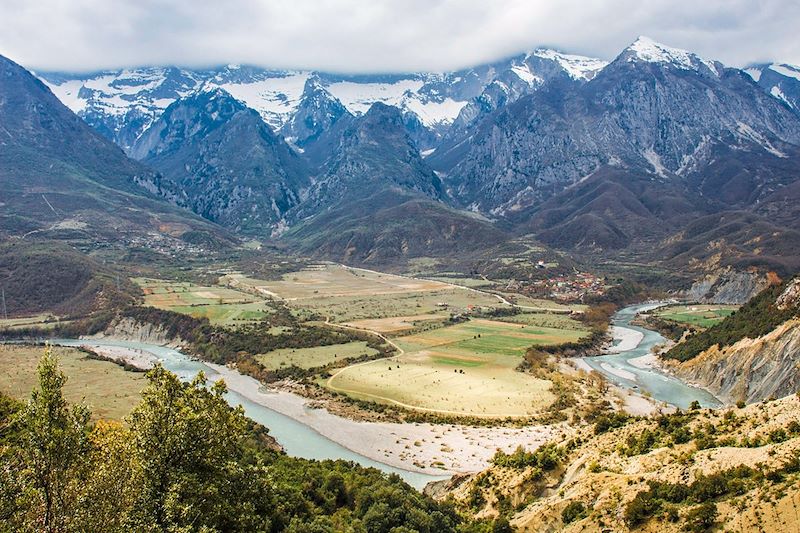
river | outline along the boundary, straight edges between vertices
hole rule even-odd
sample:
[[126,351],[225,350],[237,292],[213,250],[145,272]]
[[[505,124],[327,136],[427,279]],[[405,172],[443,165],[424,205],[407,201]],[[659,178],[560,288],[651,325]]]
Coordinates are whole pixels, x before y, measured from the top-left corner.
[[[600,356],[582,358],[589,366],[605,375],[611,382],[623,387],[647,394],[654,399],[684,409],[688,408],[691,403],[696,400],[704,407],[718,407],[722,405],[720,401],[706,390],[689,385],[675,377],[651,367],[647,367],[635,360],[651,353],[652,347],[668,341],[657,332],[631,324],[637,314],[664,305],[656,303],[632,305],[619,310],[612,318],[612,324],[615,328],[615,346],[622,342],[632,344],[621,351]],[[635,342],[640,335],[640,341]]]
[[[654,399],[686,409],[694,399],[707,407],[719,406],[720,402],[709,393],[701,389],[687,385],[678,379],[651,368],[643,368],[630,361],[648,354],[653,346],[665,342],[664,338],[656,332],[635,326],[630,323],[637,313],[657,306],[655,303],[625,307],[613,316],[613,326],[621,329],[616,331],[618,339],[631,344],[618,353],[583,359],[588,365],[604,374],[610,381],[620,386],[649,394]],[[226,398],[231,405],[243,407],[247,416],[269,428],[270,433],[291,456],[317,460],[338,459],[352,461],[366,467],[375,467],[385,472],[397,474],[412,486],[421,489],[429,482],[446,479],[450,476],[435,475],[407,470],[376,461],[353,451],[321,434],[306,424],[254,401],[245,396],[245,389],[239,389],[241,393],[231,389]],[[51,343],[68,346],[90,345],[103,346],[114,346],[136,349],[151,353],[161,361],[164,367],[188,382],[202,370],[211,381],[221,376],[214,367],[192,358],[172,348],[138,342],[106,339],[97,340],[54,339]],[[240,376],[251,390],[261,385],[251,377]],[[642,340],[631,342],[631,332],[638,332]]]
[[[230,391],[226,397],[229,404],[235,407],[241,405],[249,418],[269,428],[270,435],[274,437],[289,455],[303,458],[320,460],[331,459],[340,459],[354,462],[366,467],[373,467],[388,473],[397,474],[411,485],[420,490],[429,482],[446,479],[450,476],[440,476],[405,470],[375,461],[352,451],[320,434],[304,424],[255,402],[234,391]],[[214,368],[171,348],[138,342],[117,340],[97,340],[53,339],[50,343],[66,346],[116,346],[141,350],[151,353],[157,357],[165,368],[173,372],[185,381],[190,381],[202,370],[211,382],[220,375]]]

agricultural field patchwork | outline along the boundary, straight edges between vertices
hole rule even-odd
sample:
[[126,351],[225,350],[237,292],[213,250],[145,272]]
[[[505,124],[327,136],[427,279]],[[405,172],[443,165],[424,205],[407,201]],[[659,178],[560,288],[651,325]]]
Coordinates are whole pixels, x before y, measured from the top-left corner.
[[290,348],[275,350],[258,356],[255,358],[268,369],[274,370],[290,366],[295,366],[305,369],[322,367],[340,361],[357,358],[364,356],[372,356],[377,355],[378,351],[368,346],[365,341],[356,341],[343,344],[294,349]]
[[553,400],[549,382],[515,370],[528,347],[539,344],[554,344],[578,340],[589,332],[576,329],[562,329],[479,319],[393,339],[403,354],[392,358],[353,365],[335,373],[326,383],[329,388],[358,398],[443,414],[487,417],[530,416],[548,406]]
[[665,320],[669,320],[681,324],[703,328],[708,328],[722,321],[725,317],[729,316],[738,309],[739,306],[733,305],[686,305],[670,306],[659,308],[654,311],[655,316]]
[[[86,354],[74,348],[53,347],[54,354],[58,356],[60,368],[68,378],[63,394],[70,403],[83,402],[90,408],[95,419],[107,419],[122,420],[140,400],[140,393],[146,384],[144,374],[126,371],[115,363],[87,358]],[[45,348],[41,346],[0,345],[0,391],[25,402],[37,381],[36,368]]]
[[220,281],[233,288],[252,294],[283,299],[301,320],[322,317],[336,323],[348,323],[360,320],[418,316],[427,314],[445,318],[451,313],[463,312],[476,307],[494,307],[500,304],[498,297],[436,281],[420,280],[332,265],[323,265],[285,275],[281,281],[269,281],[259,280],[236,274],[222,277]]
[[[187,284],[149,284],[147,297],[150,304],[190,313],[200,307],[208,312],[247,305],[248,298],[263,302],[280,299],[301,322],[333,324],[383,335],[398,349],[393,358],[357,363],[335,370],[330,378],[321,378],[321,382],[330,389],[356,398],[448,415],[490,417],[527,417],[541,412],[553,402],[552,382],[516,370],[530,346],[557,344],[576,341],[589,334],[585,326],[569,313],[579,309],[543,300],[521,298],[520,304],[553,311],[539,312],[523,309],[520,313],[498,319],[476,318],[476,314],[509,307],[499,296],[472,288],[482,286],[485,280],[471,280],[460,287],[446,275],[436,279],[416,279],[329,264],[321,264],[283,275],[282,280],[261,280],[241,274],[229,274],[219,279],[220,287],[200,287]],[[257,360],[272,371],[294,366],[306,369],[324,367],[335,363],[378,354],[363,341],[344,344],[297,349],[282,349],[258,355]]]
[[189,315],[199,318],[206,317],[214,325],[235,325],[258,321],[272,312],[267,300],[231,288],[219,286],[200,286],[187,282],[164,281],[147,278],[135,278],[134,281],[143,289],[146,305]]

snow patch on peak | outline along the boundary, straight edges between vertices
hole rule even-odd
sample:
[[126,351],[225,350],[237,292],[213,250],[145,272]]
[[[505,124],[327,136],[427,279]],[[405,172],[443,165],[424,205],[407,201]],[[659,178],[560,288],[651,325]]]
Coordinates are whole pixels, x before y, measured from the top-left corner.
[[784,64],[773,64],[768,67],[772,70],[784,76],[800,80],[800,67],[792,65]]
[[550,49],[539,49],[534,51],[531,55],[541,58],[555,61],[574,79],[578,80],[582,79],[586,80],[590,79],[600,70],[607,66],[608,62],[600,59],[577,55],[566,54]]
[[770,90],[770,94],[774,97],[779,99],[786,103],[789,106],[793,108],[795,107],[791,100],[785,95],[779,86],[773,86]]
[[528,84],[528,86],[533,87],[541,83],[543,81],[539,77],[532,73],[529,67],[525,63],[520,65],[515,65],[511,67],[512,72],[518,76],[521,80]]
[[649,62],[658,63],[666,63],[671,64],[686,70],[697,70],[700,64],[705,65],[709,70],[719,76],[719,74],[716,64],[712,61],[704,59],[691,52],[684,50],[667,46],[659,43],[645,36],[641,36],[625,50],[631,52],[628,58],[628,62],[637,59]]
[[755,82],[759,81],[762,75],[762,71],[760,68],[756,67],[750,67],[743,69],[743,73],[744,72],[750,76]]

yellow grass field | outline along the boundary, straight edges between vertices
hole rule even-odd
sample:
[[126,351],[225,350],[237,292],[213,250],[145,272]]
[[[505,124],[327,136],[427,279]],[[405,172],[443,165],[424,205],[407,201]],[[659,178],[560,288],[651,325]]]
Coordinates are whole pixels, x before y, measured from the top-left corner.
[[[65,398],[71,403],[84,402],[92,411],[93,419],[110,419],[121,420],[140,401],[140,392],[147,384],[143,373],[130,372],[111,362],[88,359],[84,353],[74,348],[53,347],[54,352],[59,358],[60,367],[68,379],[64,389]],[[29,398],[31,390],[37,384],[36,367],[45,347],[34,346],[0,345],[0,391],[23,401]]]
[[357,320],[345,323],[344,325],[356,328],[379,332],[385,334],[392,334],[412,329],[418,324],[446,320],[449,315],[441,314],[421,314],[423,315],[404,316],[370,319]]
[[394,339],[402,354],[391,359],[353,365],[335,373],[326,383],[329,388],[359,398],[442,414],[487,417],[520,417],[533,415],[549,405],[553,400],[549,382],[515,370],[527,348],[537,344],[552,344],[577,340],[588,333],[582,330],[549,328],[489,320],[472,320],[468,322]]
[[[365,296],[395,294],[404,294],[410,292],[422,292],[442,290],[450,288],[447,284],[435,281],[413,279],[390,274],[374,272],[332,264],[325,264],[312,267],[296,272],[284,275],[281,281],[264,281],[238,277],[241,282],[261,288],[267,294],[273,294],[288,301],[300,299],[317,298],[321,294],[327,297],[348,296]],[[235,280],[237,275],[231,275],[222,279]]]
[[368,347],[366,341],[355,341],[350,343],[295,349],[289,348],[276,350],[257,356],[257,360],[271,370],[293,365],[305,369],[321,367],[339,361],[360,357],[366,355],[372,356],[378,353],[375,349]]

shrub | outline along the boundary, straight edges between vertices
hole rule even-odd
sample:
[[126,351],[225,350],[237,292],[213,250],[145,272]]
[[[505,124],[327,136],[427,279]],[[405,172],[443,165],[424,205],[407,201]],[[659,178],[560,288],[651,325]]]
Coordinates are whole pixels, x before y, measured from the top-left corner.
[[594,434],[602,434],[613,428],[623,427],[631,418],[623,412],[617,412],[611,414],[599,416],[596,420],[594,428]]
[[703,533],[709,530],[715,523],[717,515],[717,508],[715,503],[711,502],[706,502],[687,512],[686,519],[685,529],[690,532],[695,533]]
[[562,520],[564,524],[568,524],[581,519],[586,516],[586,509],[584,505],[581,501],[572,501],[566,506],[562,512]]

